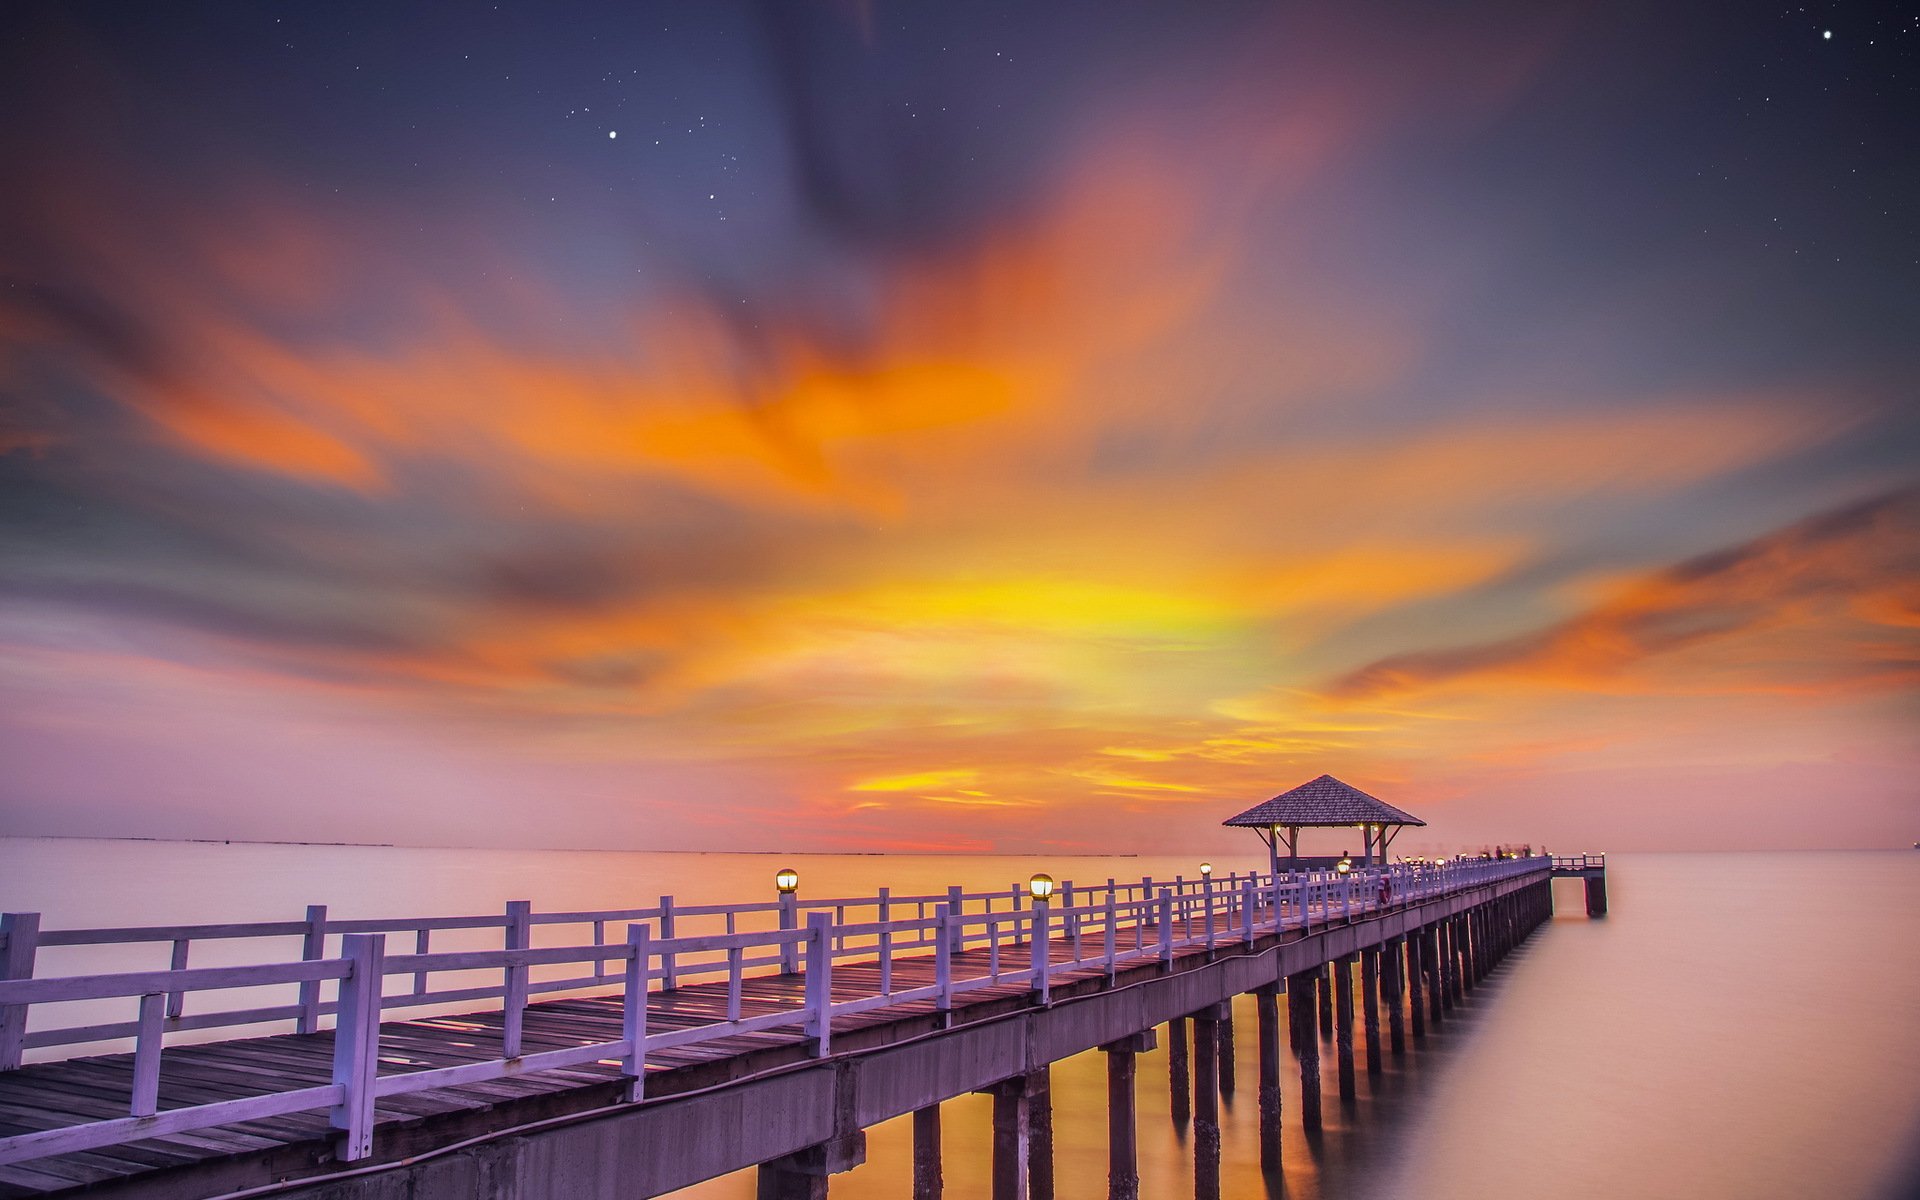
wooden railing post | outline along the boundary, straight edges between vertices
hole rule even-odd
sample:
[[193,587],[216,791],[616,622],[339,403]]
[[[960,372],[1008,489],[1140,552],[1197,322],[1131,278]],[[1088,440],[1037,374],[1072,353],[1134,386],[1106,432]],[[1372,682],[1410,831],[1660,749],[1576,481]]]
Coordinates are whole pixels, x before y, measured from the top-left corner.
[[[309,905],[306,909],[306,929],[303,940],[302,959],[308,961],[316,961],[324,958],[328,909],[326,905]],[[298,1033],[307,1034],[317,1032],[319,1028],[321,1001],[321,980],[308,980],[299,984],[299,1014],[296,1027]]]
[[[674,899],[671,895],[663,895],[660,899],[660,935],[663,940],[670,941],[676,936],[675,930]],[[669,990],[677,987],[676,956],[672,951],[666,951],[661,954],[661,964],[663,988]]]
[[[185,970],[188,966],[190,940],[183,938],[178,938],[173,941],[170,962],[170,970],[177,971]],[[177,991],[168,993],[166,1003],[166,1017],[178,1019],[184,1012],[184,992]]]
[[[523,963],[508,963],[504,973],[503,1020],[503,1057],[510,1060],[521,1056],[524,1011],[528,995],[529,968]],[[530,901],[509,901],[506,914],[505,947],[509,950],[524,950],[530,946]]]
[[1241,904],[1241,922],[1243,939],[1250,947],[1255,939],[1255,911],[1257,903],[1258,889],[1254,879],[1251,875],[1243,882]]
[[891,905],[890,900],[890,887],[879,887],[877,897],[877,918],[882,930],[878,936],[879,968],[880,974],[880,992],[890,995],[892,991],[892,933],[889,925]]
[[136,1117],[153,1116],[157,1111],[160,1058],[163,1047],[163,997],[159,992],[141,995],[139,1002],[130,1111],[130,1115]]
[[1173,895],[1171,890],[1163,888],[1159,894],[1159,909],[1158,913],[1160,956],[1163,967],[1171,968],[1173,961],[1173,940],[1172,933],[1173,911]]
[[[41,915],[37,912],[0,914],[0,937],[4,937],[4,948],[0,950],[0,980],[29,979],[33,976]],[[17,1069],[21,1064],[30,1005],[0,1005],[0,1071]]]
[[1045,1006],[1050,1003],[1050,905],[1045,898],[1035,897],[1032,902],[1031,937],[1031,964],[1032,988],[1037,992],[1039,1005]]
[[356,1161],[371,1154],[374,1118],[385,935],[381,934],[351,934],[343,937],[342,955],[351,965],[351,973],[339,983],[332,1077],[332,1082],[344,1089],[341,1101],[331,1111],[331,1126],[342,1134],[336,1153],[340,1161]]
[[627,1048],[622,1069],[628,1077],[625,1099],[634,1103],[644,1097],[644,1066],[647,1031],[648,971],[650,955],[650,931],[647,925],[635,923],[627,927],[627,943],[629,955],[626,961],[622,1036]]
[[951,885],[948,890],[948,914],[952,919],[949,926],[951,931],[952,941],[950,948],[951,953],[958,954],[964,952],[964,927],[959,919],[964,912],[964,894],[960,885]]
[[951,959],[957,940],[952,927],[955,923],[952,904],[941,904],[936,907],[935,946],[936,988],[936,1010],[943,1012],[950,1011],[952,1004],[952,978]]
[[806,1035],[815,1041],[815,1057],[824,1057],[830,1052],[831,1010],[832,915],[825,912],[813,912],[808,915],[808,937],[805,954],[805,1001],[807,1013],[805,1028]]
[[1111,978],[1115,972],[1118,908],[1115,891],[1110,882],[1107,893],[1103,942],[1103,958],[1107,975]]
[[[797,929],[797,895],[791,892],[782,892],[778,899],[778,928],[783,931]],[[798,944],[794,942],[782,943],[779,952],[781,974],[793,974],[798,970],[799,956]]]

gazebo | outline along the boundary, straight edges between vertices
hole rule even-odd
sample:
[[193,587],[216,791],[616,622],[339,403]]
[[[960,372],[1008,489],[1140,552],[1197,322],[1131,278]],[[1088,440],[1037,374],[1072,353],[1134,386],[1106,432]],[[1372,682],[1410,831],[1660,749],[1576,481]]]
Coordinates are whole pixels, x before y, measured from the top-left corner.
[[1299,863],[1298,836],[1303,827],[1356,827],[1361,831],[1364,863],[1385,862],[1387,849],[1401,826],[1423,826],[1427,823],[1329,775],[1323,775],[1253,807],[1223,822],[1227,826],[1253,828],[1269,846],[1271,866],[1276,873],[1280,870],[1279,844],[1285,841],[1290,862]]

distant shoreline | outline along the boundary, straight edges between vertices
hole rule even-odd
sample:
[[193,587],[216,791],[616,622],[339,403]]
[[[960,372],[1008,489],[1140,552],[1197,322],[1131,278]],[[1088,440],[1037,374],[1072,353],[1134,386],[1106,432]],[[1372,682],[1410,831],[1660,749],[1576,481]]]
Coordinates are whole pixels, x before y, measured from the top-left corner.
[[1008,851],[942,850],[723,850],[591,847],[521,847],[478,845],[429,845],[281,839],[33,834],[0,834],[0,840],[49,840],[129,842],[171,844],[405,849],[550,853],[610,853],[712,855],[878,857],[1019,857],[1129,859],[1143,857],[1139,852],[1075,852],[1040,850]]

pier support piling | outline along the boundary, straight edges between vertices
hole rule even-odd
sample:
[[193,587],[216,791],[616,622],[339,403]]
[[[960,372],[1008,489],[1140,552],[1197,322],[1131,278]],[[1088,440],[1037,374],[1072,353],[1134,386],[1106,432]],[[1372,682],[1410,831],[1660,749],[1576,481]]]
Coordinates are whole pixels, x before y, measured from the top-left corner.
[[1049,1066],[1042,1066],[1027,1075],[1029,1106],[1029,1200],[1054,1200],[1053,1116]]
[[1259,1133],[1262,1169],[1270,1175],[1277,1175],[1281,1169],[1281,1110],[1278,985],[1267,985],[1254,992],[1258,1049]]
[[1190,1079],[1187,1028],[1186,1018],[1174,1018],[1167,1023],[1171,1112],[1172,1119],[1176,1127],[1184,1128],[1190,1120]]
[[1607,912],[1607,900],[1606,881],[1604,876],[1593,876],[1584,879],[1585,889],[1586,915],[1590,918],[1605,916]]
[[913,1200],[942,1200],[943,1188],[941,1110],[938,1103],[913,1111]]
[[1379,967],[1380,955],[1377,949],[1362,950],[1360,959],[1361,975],[1362,1024],[1366,1051],[1366,1071],[1370,1077],[1379,1075],[1383,1072],[1382,1055],[1382,1043],[1379,1026]]
[[1353,1101],[1357,1094],[1354,1055],[1354,1011],[1352,978],[1353,956],[1349,955],[1338,959],[1331,965],[1336,1016],[1336,1054],[1340,1097],[1344,1101]]
[[1421,932],[1417,930],[1405,938],[1406,975],[1412,1036],[1417,1040],[1425,1040],[1426,1011],[1423,994],[1424,967],[1423,940]]
[[1405,939],[1397,937],[1387,940],[1380,958],[1382,968],[1381,983],[1387,1016],[1389,1047],[1393,1055],[1400,1056],[1405,1053],[1405,1023],[1403,1011],[1403,989],[1402,985],[1403,967],[1402,955]]
[[1221,1133],[1219,1123],[1219,1090],[1220,1028],[1225,1005],[1220,1003],[1194,1014],[1194,1158],[1195,1200],[1220,1200]]
[[1322,1040],[1332,1040],[1335,1035],[1334,1021],[1332,967],[1330,963],[1322,966],[1317,973],[1317,988],[1319,1019],[1319,1032]]
[[1005,1081],[991,1089],[993,1100],[993,1117],[991,1183],[991,1200],[1029,1200],[1030,1108],[1026,1077],[1022,1076]]
[[1437,1029],[1443,1018],[1444,1011],[1449,1007],[1445,999],[1443,985],[1443,958],[1441,952],[1441,938],[1438,928],[1429,926],[1422,934],[1424,940],[1422,949],[1423,965],[1427,973],[1428,1013],[1430,1025]]
[[1314,1031],[1316,986],[1323,972],[1309,970],[1290,977],[1287,984],[1289,1023],[1296,1031],[1294,1041],[1300,1067],[1302,1088],[1302,1127],[1309,1132],[1318,1132],[1322,1127],[1319,1043]]
[[1230,1099],[1236,1088],[1235,1039],[1234,1018],[1230,1000],[1223,1007],[1218,1029],[1219,1047],[1219,1091],[1222,1097]]
[[1102,1047],[1107,1056],[1108,1086],[1109,1179],[1108,1200],[1139,1200],[1136,1086],[1137,1053],[1154,1050],[1156,1034],[1151,1029]]

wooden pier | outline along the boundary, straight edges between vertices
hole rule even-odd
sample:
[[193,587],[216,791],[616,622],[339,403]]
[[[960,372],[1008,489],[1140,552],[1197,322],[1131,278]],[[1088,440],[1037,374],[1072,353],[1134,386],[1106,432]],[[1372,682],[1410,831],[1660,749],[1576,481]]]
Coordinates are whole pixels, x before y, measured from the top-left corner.
[[[1250,991],[1256,1000],[1262,1163],[1279,1168],[1279,995],[1286,995],[1291,1040],[1306,1092],[1299,1119],[1320,1125],[1320,1027],[1331,1027],[1341,1095],[1354,1094],[1355,965],[1369,1071],[1384,1041],[1395,1055],[1443,1021],[1462,993],[1550,914],[1558,860],[1520,859],[1056,887],[1043,876],[1002,892],[803,900],[790,889],[769,902],[540,914],[524,901],[488,916],[336,921],[315,907],[299,921],[141,929],[41,930],[38,914],[6,914],[0,933],[0,1196],[199,1198],[268,1195],[331,1200],[648,1197],[757,1165],[763,1200],[826,1196],[830,1177],[863,1161],[865,1127],[913,1113],[915,1200],[940,1197],[939,1104],[975,1091],[994,1095],[994,1200],[1052,1196],[1050,1064],[1097,1047],[1109,1056],[1110,1196],[1137,1198],[1133,1061],[1162,1027],[1187,1056],[1198,1196],[1219,1195],[1218,1095],[1232,1089],[1230,1000]],[[169,945],[169,969],[101,975],[35,975],[56,946]],[[260,947],[255,966],[190,967],[190,948],[210,939]],[[117,1042],[132,1051],[22,1064],[23,1054]],[[433,952],[434,938],[498,938],[493,949]],[[208,1009],[222,993],[245,997],[242,1008]]]

